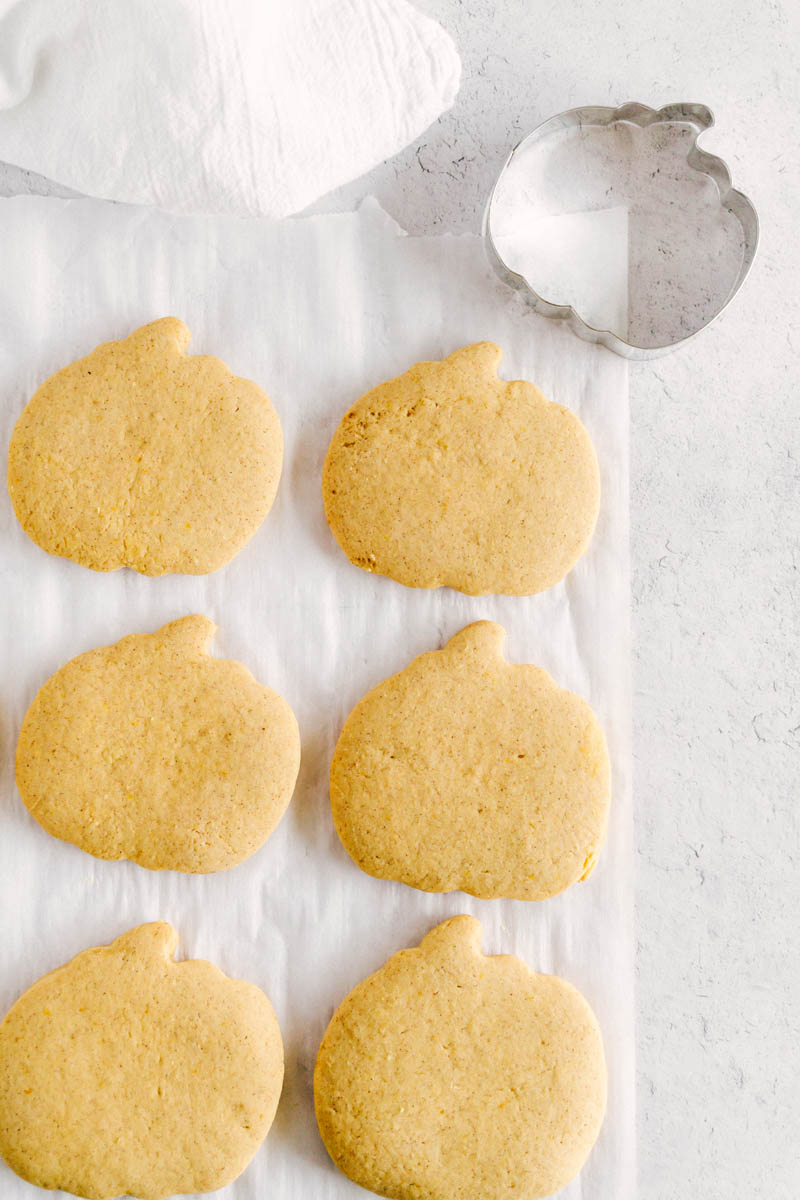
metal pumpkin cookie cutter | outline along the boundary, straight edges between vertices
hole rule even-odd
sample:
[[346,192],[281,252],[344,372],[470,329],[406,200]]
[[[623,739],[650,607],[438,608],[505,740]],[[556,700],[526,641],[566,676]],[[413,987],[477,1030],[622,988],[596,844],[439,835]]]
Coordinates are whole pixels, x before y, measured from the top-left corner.
[[511,151],[489,199],[484,219],[484,236],[489,258],[501,279],[522,293],[537,312],[566,322],[579,337],[603,345],[626,358],[642,360],[662,356],[688,340],[718,317],[738,291],[754,261],[759,231],[756,210],[746,195],[734,189],[725,161],[698,148],[697,140],[715,122],[711,111],[701,104],[681,103],[655,110],[635,102],[618,107],[584,107],[563,112],[540,125]]

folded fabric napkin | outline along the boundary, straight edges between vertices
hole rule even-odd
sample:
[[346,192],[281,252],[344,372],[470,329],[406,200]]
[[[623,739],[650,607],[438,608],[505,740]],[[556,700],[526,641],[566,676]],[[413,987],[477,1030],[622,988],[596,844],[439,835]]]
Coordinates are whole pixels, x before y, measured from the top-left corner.
[[458,87],[461,65],[454,44],[441,27],[403,0],[0,0],[0,159],[37,172],[85,194],[183,212],[230,212],[280,217],[297,212],[333,188],[361,174],[410,143],[452,103]]

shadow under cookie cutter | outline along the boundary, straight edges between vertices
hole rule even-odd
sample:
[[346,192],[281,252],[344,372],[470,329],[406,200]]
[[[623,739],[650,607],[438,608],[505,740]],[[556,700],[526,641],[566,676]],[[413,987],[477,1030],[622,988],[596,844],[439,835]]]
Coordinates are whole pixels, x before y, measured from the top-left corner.
[[490,262],[501,279],[519,292],[542,315],[564,321],[581,339],[601,344],[627,359],[642,360],[659,357],[682,345],[719,316],[740,289],[754,261],[759,235],[758,217],[751,201],[734,187],[725,161],[697,147],[698,137],[715,123],[712,112],[701,104],[679,103],[656,110],[636,102],[618,107],[581,107],[561,113],[539,126],[512,149],[489,198],[482,228]]

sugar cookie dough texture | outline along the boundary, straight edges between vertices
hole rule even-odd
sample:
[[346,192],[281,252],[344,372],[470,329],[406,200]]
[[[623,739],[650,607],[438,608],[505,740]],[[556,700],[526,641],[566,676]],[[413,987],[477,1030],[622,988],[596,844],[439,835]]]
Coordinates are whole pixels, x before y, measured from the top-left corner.
[[544,899],[558,893],[590,874],[606,836],[610,794],[610,768],[604,735],[588,703],[559,687],[541,667],[508,663],[501,653],[506,632],[496,623],[481,621],[460,630],[442,650],[424,654],[368,693],[348,717],[333,755],[330,777],[332,813],[339,836],[352,859],[368,873],[438,893],[459,889],[484,898]]
[[209,656],[204,650],[217,628],[207,618],[195,615],[178,619],[151,635],[133,634],[110,646],[90,651],[68,662],[42,686],[24,719],[16,755],[17,782],[23,800],[38,822],[50,833],[104,859],[130,859],[148,868],[211,873],[231,866],[251,855],[273,831],[290,801],[299,768],[300,744],[297,723],[289,705],[275,692],[259,683],[242,664]]
[[152,923],[132,929],[107,946],[90,949],[38,980],[13,1006],[0,1026],[0,1153],[12,1169],[31,1183],[98,1200],[129,1194],[147,1200],[220,1188],[239,1175],[259,1148],[272,1123],[283,1083],[283,1051],[279,1027],[269,1000],[256,985],[229,978],[207,961],[172,962],[178,936],[168,923]]
[[486,341],[457,351],[441,362],[423,362],[362,396],[345,415],[331,442],[324,467],[323,494],[328,522],[339,544],[353,563],[409,586],[431,588],[446,585],[470,594],[497,593],[525,595],[542,591],[562,579],[587,548],[598,516],[600,490],[597,458],[585,428],[572,412],[547,400],[537,388],[525,381],[505,382],[496,376],[502,353],[499,347]]
[[606,1072],[600,1031],[588,1004],[575,988],[560,978],[536,974],[515,956],[485,957],[480,950],[480,922],[460,915],[433,929],[417,948],[397,952],[381,969],[358,985],[336,1010],[319,1049],[314,1080],[317,1119],[325,1146],[338,1167],[356,1183],[392,1200],[539,1200],[560,1190],[578,1173],[599,1134],[606,1103]]
[[17,516],[28,535],[43,549],[101,572],[127,566],[149,576],[173,572],[204,574],[225,565],[257,530],[273,503],[280,475],[283,449],[280,423],[267,395],[254,382],[234,376],[217,357],[186,355],[191,333],[182,322],[170,316],[142,327],[123,340],[106,343],[50,377],[37,391],[17,421],[9,450],[9,490]]

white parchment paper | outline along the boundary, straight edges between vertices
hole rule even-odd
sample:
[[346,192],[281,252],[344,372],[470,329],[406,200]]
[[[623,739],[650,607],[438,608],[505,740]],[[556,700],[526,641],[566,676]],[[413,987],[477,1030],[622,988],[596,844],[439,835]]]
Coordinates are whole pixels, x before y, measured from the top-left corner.
[[[265,989],[276,1008],[285,1040],[287,1080],[273,1131],[246,1173],[224,1193],[231,1200],[333,1200],[364,1194],[333,1168],[316,1133],[311,1087],[315,1052],[333,1009],[360,979],[449,915],[470,911],[483,921],[485,951],[518,953],[535,969],[565,975],[586,993],[603,1027],[610,1073],[609,1112],[600,1140],[579,1180],[562,1194],[570,1200],[634,1200],[632,857],[631,852],[627,369],[623,361],[533,314],[489,272],[478,237],[409,238],[371,201],[357,213],[272,223],[234,218],[186,218],[98,202],[23,198],[0,201],[0,405],[3,451],[22,406],[47,375],[100,343],[164,314],[180,315],[193,331],[192,352],[211,352],[267,389],[281,417],[287,450],[277,502],[258,534],[228,567],[208,577],[147,579],[126,570],[103,576],[45,554],[26,538],[16,521],[4,486],[0,495],[2,790],[0,794],[0,1011],[45,971],[145,920],[168,919],[180,931],[180,956],[203,957]],[[591,702],[603,720],[614,764],[614,801],[608,844],[591,879],[547,903],[480,901],[460,894],[432,895],[367,877],[350,861],[336,838],[329,812],[326,771],[345,716],[367,689],[479,617],[503,623],[511,661],[538,663]],[[65,661],[81,652],[196,610],[220,626],[213,652],[239,660],[288,699],[300,722],[304,757],[295,798],[275,835],[250,861],[215,877],[155,874],[128,863],[104,863],[46,835],[27,813],[13,786],[13,753],[21,718],[39,686]],[[580,414],[596,443],[603,476],[602,512],[592,548],[566,581],[537,598],[473,598],[449,590],[415,591],[351,567],[326,528],[319,478],[328,441],[347,405],[365,390],[411,365],[479,339],[495,339],[504,349],[503,376],[527,378]],[[30,1200],[36,1193],[0,1163],[2,1200]]]

